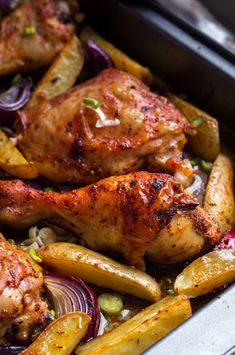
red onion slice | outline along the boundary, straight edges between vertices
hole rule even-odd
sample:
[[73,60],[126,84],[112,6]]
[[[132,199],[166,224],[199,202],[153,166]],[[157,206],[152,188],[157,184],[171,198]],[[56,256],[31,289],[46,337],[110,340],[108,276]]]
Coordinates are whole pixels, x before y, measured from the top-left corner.
[[101,71],[107,68],[114,67],[113,61],[112,60],[108,54],[108,53],[103,50],[95,41],[91,40],[87,40],[86,42],[83,42],[83,51],[85,60],[84,62],[84,66],[83,70],[90,76],[93,76],[97,74]]
[[226,232],[225,233],[222,239],[218,245],[217,244],[216,249],[235,249],[235,230],[230,230]]
[[60,316],[66,313],[70,312],[79,311],[83,312],[87,314],[91,317],[91,323],[89,327],[86,335],[82,341],[88,341],[97,336],[100,320],[100,311],[95,293],[80,279],[76,277],[70,276],[65,276],[48,273],[44,278],[44,282],[51,298],[56,312],[57,316]]

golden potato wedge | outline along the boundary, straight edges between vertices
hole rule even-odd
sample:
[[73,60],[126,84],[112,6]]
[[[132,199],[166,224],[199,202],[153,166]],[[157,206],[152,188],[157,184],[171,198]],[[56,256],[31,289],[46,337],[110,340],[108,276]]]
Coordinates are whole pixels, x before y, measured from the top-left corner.
[[232,282],[235,281],[235,250],[215,250],[203,256],[198,258],[185,268],[180,275],[178,275],[175,281],[174,289],[177,294],[184,294],[191,298],[194,298],[198,296],[204,295],[219,287]]
[[80,74],[84,63],[84,59],[81,47],[81,43],[76,35],[74,35],[57,57],[43,78],[39,83],[37,87],[33,93],[31,98],[26,107],[31,107],[35,105],[44,99],[48,99],[58,95],[66,91],[71,88]]
[[19,178],[26,179],[33,179],[37,177],[38,173],[36,167],[31,163],[26,160],[18,149],[14,146],[12,142],[2,130],[0,130],[0,169],[1,169],[10,174]]
[[191,151],[197,155],[201,157],[207,161],[214,161],[218,155],[220,151],[220,142],[218,121],[214,118],[209,115],[205,112],[190,104],[179,97],[169,92],[168,91],[167,96],[171,102],[175,105],[188,120],[191,121],[195,120],[197,117],[202,116],[203,120],[201,124],[197,128],[197,132],[195,136],[189,136],[188,144]]
[[53,243],[38,249],[38,254],[41,259],[43,264],[51,268],[59,273],[77,276],[87,282],[100,286],[128,293],[147,300],[150,301],[158,301],[160,298],[160,288],[157,282],[152,277],[141,271],[128,266],[123,265],[113,260],[98,253],[78,245],[67,243]]
[[64,315],[52,322],[39,336],[29,347],[20,353],[20,355],[70,355],[74,349],[79,343],[86,333],[89,324],[91,319],[87,314],[80,312],[72,312]]
[[119,355],[140,354],[163,337],[192,315],[190,302],[186,296],[173,296],[166,297],[159,302],[153,304],[142,311],[129,320],[119,326],[112,331],[85,344],[78,347],[75,351],[76,354],[83,355],[87,354],[98,355],[112,355],[117,354]]
[[148,85],[152,82],[152,75],[148,68],[142,66],[142,65],[128,57],[127,55],[107,41],[103,38],[90,27],[86,26],[80,34],[80,38],[84,41],[91,39],[95,41],[98,45],[108,53],[114,64],[117,69],[125,71],[135,76]]
[[217,221],[222,232],[226,231],[231,227],[234,222],[235,205],[234,201],[233,180],[233,170],[232,163],[229,157],[223,154],[219,154],[213,166],[206,189],[204,201],[204,208],[213,215],[216,221]]

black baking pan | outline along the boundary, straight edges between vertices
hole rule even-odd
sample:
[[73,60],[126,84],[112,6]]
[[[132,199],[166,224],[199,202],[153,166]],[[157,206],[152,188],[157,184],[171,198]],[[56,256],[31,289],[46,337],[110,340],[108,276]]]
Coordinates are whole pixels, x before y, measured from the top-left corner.
[[[227,48],[223,50],[204,37],[194,29],[191,30],[168,14],[153,4],[155,0],[137,1],[97,0],[85,1],[88,19],[99,32],[125,52],[145,65],[150,67],[155,74],[172,86],[187,95],[191,100],[217,117],[224,128],[227,136],[233,134],[235,126],[235,56],[231,53],[225,54]],[[187,321],[146,352],[149,355],[155,354],[160,355],[228,355],[235,354],[235,285],[213,296],[211,300],[198,311]]]
[[[235,60],[224,57],[220,52],[209,46],[199,39],[201,38],[188,32],[183,28],[179,26],[161,13],[151,7],[145,6],[137,0],[137,4],[133,1],[102,0],[92,1],[87,0],[88,8],[88,12],[90,9],[90,20],[106,38],[111,39],[113,43],[117,45],[127,53],[149,67],[158,75],[168,83],[182,92],[186,94],[197,104],[211,113],[215,115],[229,126],[235,129],[235,102],[234,98],[235,88]],[[148,5],[149,1],[143,1]]]

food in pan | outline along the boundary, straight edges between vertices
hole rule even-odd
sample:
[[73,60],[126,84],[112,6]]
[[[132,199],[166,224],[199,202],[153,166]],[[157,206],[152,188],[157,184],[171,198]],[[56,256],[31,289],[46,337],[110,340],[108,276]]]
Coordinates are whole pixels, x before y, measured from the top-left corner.
[[181,152],[187,140],[185,135],[193,131],[193,127],[167,99],[153,93],[141,82],[129,74],[110,67],[95,77],[50,100],[45,100],[40,104],[28,109],[19,111],[16,123],[18,127],[19,141],[19,146],[27,158],[34,163],[40,174],[56,182],[71,182],[79,184],[87,184],[112,175],[119,175],[141,169],[145,163],[152,170],[173,172],[185,185],[189,185],[193,178],[193,170],[188,159],[182,159]]
[[140,354],[192,315],[191,303],[197,302],[196,298],[224,287],[234,281],[235,235],[233,228],[235,215],[233,185],[233,164],[228,152],[221,152],[218,123],[216,119],[174,94],[168,89],[162,93],[153,91],[154,76],[147,68],[130,58],[81,21],[83,14],[77,14],[78,5],[77,1],[32,0],[16,1],[0,1],[3,18],[0,27],[0,76],[6,75],[0,96],[0,222],[2,235],[0,241],[0,352],[25,355],[48,354]]

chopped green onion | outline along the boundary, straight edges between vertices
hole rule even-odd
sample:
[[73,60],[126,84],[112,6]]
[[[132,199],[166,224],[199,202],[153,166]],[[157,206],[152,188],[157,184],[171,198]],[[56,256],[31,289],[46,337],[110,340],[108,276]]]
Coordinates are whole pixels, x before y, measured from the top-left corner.
[[16,0],[12,2],[10,6],[12,8],[10,9],[15,9],[20,5],[24,3],[28,2],[28,0]]
[[75,237],[69,237],[67,240],[68,243],[75,243],[77,240],[77,238]]
[[199,158],[195,158],[195,159],[190,160],[192,167],[198,166],[200,162],[200,159]]
[[204,161],[206,160],[201,160],[201,168],[204,172],[208,173],[212,170],[213,164],[214,163],[208,162]]
[[54,317],[56,316],[56,314],[55,309],[54,311],[53,309],[48,312]]
[[13,78],[11,82],[12,87],[13,86],[19,83],[22,77],[21,74],[17,73],[19,74],[16,74]]
[[83,102],[87,105],[96,110],[99,106],[99,101],[95,99],[90,97],[87,97],[83,99]]
[[34,261],[38,263],[41,263],[42,261],[42,260],[37,254],[36,249],[32,248],[29,249],[29,254]]
[[101,311],[102,311],[107,314],[112,316],[113,315],[117,315],[122,311],[123,307],[123,305],[122,298],[118,295],[111,294],[107,293],[103,293],[98,297],[98,301]]
[[8,242],[12,244],[13,245],[15,245],[16,244],[14,240],[15,239],[8,239]]
[[47,186],[49,187],[45,187],[44,190],[46,192],[52,192],[56,191],[52,188],[54,187]]
[[205,117],[202,115],[197,116],[193,121],[192,119],[191,124],[195,127],[197,127],[201,125]]
[[35,27],[31,26],[24,28],[24,35],[33,35],[37,32],[36,31]]
[[175,295],[175,291],[172,289],[167,289],[166,292],[168,295]]

